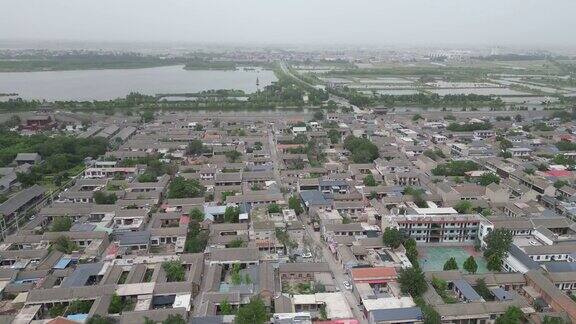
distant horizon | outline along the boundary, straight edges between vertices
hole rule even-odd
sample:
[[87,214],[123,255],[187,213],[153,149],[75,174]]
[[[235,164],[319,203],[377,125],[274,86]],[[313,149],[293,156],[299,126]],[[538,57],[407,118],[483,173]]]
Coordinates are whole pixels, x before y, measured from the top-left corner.
[[294,47],[308,47],[312,51],[321,49],[332,50],[356,50],[360,51],[365,50],[405,50],[409,49],[430,50],[435,49],[458,50],[484,50],[496,48],[506,50],[542,51],[565,50],[572,50],[576,52],[576,44],[572,45],[564,44],[487,44],[475,43],[441,43],[443,42],[431,43],[412,44],[404,43],[356,43],[350,42],[316,43],[262,42],[230,42],[182,41],[165,41],[155,40],[147,41],[125,40],[90,40],[68,39],[0,39],[0,49],[11,49],[9,45],[16,45],[27,46],[21,49],[41,50],[44,49],[51,50],[45,46],[82,48],[83,45],[94,46],[98,45],[117,46],[151,46],[168,49],[168,47],[181,46],[188,47],[194,49],[200,47],[217,47],[226,48],[239,47],[245,49],[263,49],[267,47],[283,49]]
[[558,0],[551,3],[538,0],[462,0],[458,1],[448,0],[355,0],[250,0],[236,1],[218,0],[202,1],[162,0],[75,0],[4,0],[2,6],[3,14],[0,23],[0,39],[42,41],[133,42],[152,42],[210,44],[248,44],[265,45],[293,44],[297,46],[315,45],[386,46],[400,45],[404,47],[499,46],[549,48],[553,47],[570,48],[576,47],[576,40],[572,31],[576,30],[576,20],[572,17],[576,9],[576,0]]

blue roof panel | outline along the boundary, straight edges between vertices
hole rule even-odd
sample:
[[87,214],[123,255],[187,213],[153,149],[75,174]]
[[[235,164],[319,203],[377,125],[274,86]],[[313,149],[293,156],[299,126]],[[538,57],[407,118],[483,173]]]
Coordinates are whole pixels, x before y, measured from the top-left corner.
[[62,258],[56,263],[58,264],[54,265],[53,269],[64,269],[70,264],[71,260],[71,258]]

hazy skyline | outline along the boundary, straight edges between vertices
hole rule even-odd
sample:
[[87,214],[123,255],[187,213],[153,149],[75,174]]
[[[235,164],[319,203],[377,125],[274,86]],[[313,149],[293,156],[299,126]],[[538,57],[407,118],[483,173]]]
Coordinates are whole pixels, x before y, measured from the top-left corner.
[[573,34],[576,24],[573,14],[576,10],[576,0],[557,0],[552,3],[539,0],[368,0],[347,1],[335,0],[242,0],[177,1],[173,0],[1,0],[0,40],[44,40],[166,42],[226,43],[313,44],[433,45],[439,44],[514,45],[549,46],[576,46],[576,38]]

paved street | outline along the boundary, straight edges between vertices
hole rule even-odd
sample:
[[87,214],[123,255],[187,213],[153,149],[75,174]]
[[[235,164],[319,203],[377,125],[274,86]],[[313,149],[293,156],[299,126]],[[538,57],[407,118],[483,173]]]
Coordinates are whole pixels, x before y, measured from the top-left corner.
[[278,157],[277,147],[276,146],[274,134],[274,125],[271,125],[271,126],[268,131],[268,142],[270,150],[271,158],[274,163],[274,177],[279,187],[282,182],[281,181],[280,170],[281,162]]
[[[353,312],[355,318],[359,320],[362,323],[368,323],[363,313],[358,305],[358,301],[352,293],[344,287],[343,282],[350,279],[347,277],[342,268],[334,259],[331,253],[324,242],[322,242],[318,233],[314,232],[313,228],[308,223],[304,216],[300,214],[299,219],[305,226],[306,232],[315,251],[321,251],[321,257],[328,263],[329,267],[332,272],[339,290],[343,293],[349,305]],[[275,178],[279,185],[281,182],[281,178],[279,170],[281,163],[279,159],[275,141],[274,126],[272,125],[268,132],[268,138],[271,157],[275,164],[274,172]],[[314,258],[317,259],[319,255]]]
[[312,226],[307,224],[306,219],[305,221],[301,215],[301,220],[305,225],[306,231],[309,237],[311,237],[314,243],[322,252],[323,258],[328,264],[330,269],[333,274],[336,283],[341,292],[343,293],[354,315],[354,317],[360,321],[360,323],[369,323],[358,305],[358,301],[351,291],[346,289],[343,284],[344,280],[349,280],[349,277],[345,274],[341,265],[337,263],[325,243],[321,241],[320,235],[313,230]]
[[[202,312],[201,312],[203,300],[203,295],[208,289],[207,284],[208,286],[208,284],[206,280],[202,280],[198,295],[196,297],[193,301],[193,308],[192,313],[193,311],[194,316],[203,316]],[[203,272],[205,275],[208,274],[209,270],[209,265],[205,263]]]

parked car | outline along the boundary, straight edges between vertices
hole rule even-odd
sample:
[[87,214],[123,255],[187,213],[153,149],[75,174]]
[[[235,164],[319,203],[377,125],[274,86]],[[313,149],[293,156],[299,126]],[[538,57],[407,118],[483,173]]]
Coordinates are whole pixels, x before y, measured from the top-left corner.
[[343,282],[344,287],[348,290],[352,290],[352,286],[349,281],[346,280],[344,281]]

